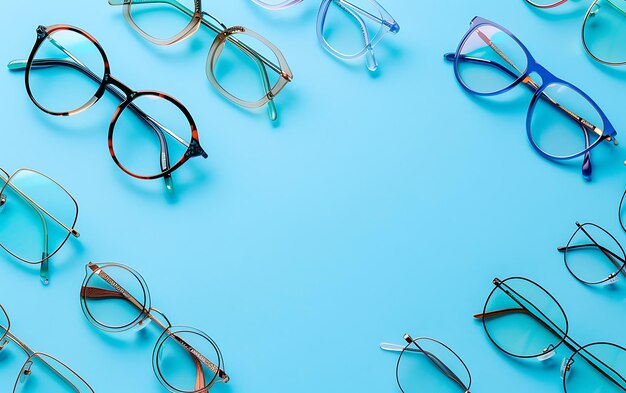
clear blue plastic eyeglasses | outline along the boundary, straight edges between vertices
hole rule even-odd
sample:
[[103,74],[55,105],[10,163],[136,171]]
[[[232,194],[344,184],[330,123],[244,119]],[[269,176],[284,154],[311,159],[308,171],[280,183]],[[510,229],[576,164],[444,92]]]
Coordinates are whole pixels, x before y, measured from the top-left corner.
[[388,33],[395,34],[401,29],[396,21],[379,3],[374,0],[323,0],[318,13],[317,26],[317,35],[322,46],[330,53],[339,59],[352,60],[366,56],[367,66],[370,71],[377,71],[378,63],[374,54],[374,48]]
[[616,131],[603,112],[591,98],[576,86],[558,78],[536,62],[526,47],[514,35],[504,28],[484,18],[476,17],[472,20],[470,28],[461,41],[456,52],[444,54],[444,58],[454,64],[454,70],[457,80],[466,91],[479,96],[494,96],[508,91],[521,83],[533,91],[526,122],[527,134],[532,146],[542,157],[557,161],[568,160],[583,156],[582,173],[586,181],[591,179],[592,169],[590,151],[604,141],[613,142],[617,146]]

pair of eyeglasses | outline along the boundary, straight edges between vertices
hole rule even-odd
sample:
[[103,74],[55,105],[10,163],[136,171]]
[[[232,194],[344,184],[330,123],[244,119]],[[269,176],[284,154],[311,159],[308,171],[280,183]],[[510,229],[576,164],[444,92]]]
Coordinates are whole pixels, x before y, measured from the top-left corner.
[[122,6],[125,18],[132,28],[144,38],[157,45],[173,45],[194,35],[202,25],[207,27],[217,35],[210,48],[206,64],[206,75],[209,81],[219,93],[232,102],[246,108],[259,108],[268,104],[268,115],[272,121],[277,120],[278,116],[274,99],[278,94],[293,78],[293,74],[280,50],[273,44],[257,33],[243,26],[227,27],[214,16],[202,10],[202,0],[109,0],[109,5]]
[[583,156],[582,173],[585,179],[590,180],[592,172],[590,151],[604,141],[613,141],[617,146],[616,130],[596,103],[584,92],[572,84],[556,77],[537,62],[523,44],[512,33],[495,23],[476,16],[471,22],[471,27],[461,41],[455,53],[445,53],[445,59],[453,63],[456,79],[466,91],[479,96],[494,96],[508,91],[521,83],[534,93],[528,111],[526,122],[527,135],[531,145],[542,157],[556,161],[569,160]]
[[[343,60],[355,60],[365,56],[367,66],[370,71],[375,71],[379,68],[374,49],[387,34],[395,34],[400,31],[400,27],[393,17],[375,0],[323,0],[320,6],[317,19],[317,32],[318,38],[323,48],[336,57]],[[302,0],[273,1],[259,0],[252,0],[257,4],[267,9],[274,10],[281,10],[299,4]]]
[[496,347],[508,355],[519,358],[546,361],[556,355],[556,351],[562,344],[573,351],[572,355],[563,359],[561,369],[564,391],[571,393],[587,393],[591,392],[606,393],[626,392],[626,347],[607,342],[598,342],[581,346],[569,334],[569,323],[564,311],[555,298],[538,284],[526,278],[513,277],[501,280],[496,277],[493,281],[494,287],[486,301],[483,312],[473,317],[482,321],[486,334]]
[[[583,21],[581,34],[583,45],[587,53],[594,59],[599,62],[607,65],[616,66],[626,64],[626,3],[622,0],[594,0],[591,4],[586,13]],[[569,0],[525,0],[529,4],[539,8],[553,8],[564,4]]]
[[[0,304],[0,351],[7,351],[10,343],[15,344],[25,354],[27,358],[20,370],[12,390],[13,393],[38,393],[43,392],[66,393],[94,393],[93,389],[74,371],[65,364],[57,359],[47,354],[33,351],[30,347],[14,335],[11,331],[11,325],[9,317],[4,308]],[[8,391],[8,387],[2,387],[2,391]],[[0,382],[0,387],[4,384]]]
[[161,92],[148,90],[135,91],[111,75],[108,59],[103,49],[94,37],[79,28],[67,25],[45,26],[37,27],[37,40],[27,60],[15,60],[9,63],[9,70],[25,70],[25,81],[27,93],[35,105],[44,112],[56,116],[75,115],[92,107],[108,91],[121,101],[109,125],[108,144],[111,156],[120,169],[131,176],[144,180],[164,178],[168,189],[173,191],[172,173],[191,158],[201,156],[207,159],[207,155],[200,145],[197,128],[191,115],[184,105],[174,98]]
[[96,327],[106,332],[119,332],[146,327],[152,321],[162,332],[153,350],[152,363],[156,377],[165,388],[174,393],[205,393],[218,382],[228,382],[230,378],[223,369],[223,360],[221,352],[215,341],[205,333],[195,328],[183,326],[173,326],[163,313],[152,307],[150,292],[142,276],[130,267],[116,263],[89,263],[86,267],[86,275],[81,288],[80,295],[82,309],[87,319]]
[[77,238],[81,235],[75,228],[78,216],[78,204],[69,192],[53,179],[39,172],[29,169],[21,169],[10,175],[0,167],[0,246],[11,255],[21,261],[33,265],[40,265],[40,274],[41,282],[45,285],[49,283],[49,261],[61,248],[67,241],[70,235]]
[[565,265],[570,273],[580,282],[590,285],[609,285],[617,282],[621,276],[626,276],[626,254],[622,246],[613,235],[598,225],[591,223],[576,223],[577,228],[571,237],[566,246],[558,247],[558,251],[563,253]]
[[470,393],[471,377],[469,370],[461,358],[450,348],[445,344],[432,338],[425,337],[413,338],[405,333],[404,338],[406,345],[399,345],[387,343],[380,343],[381,350],[400,352],[396,367],[396,378],[399,388],[403,393],[420,392],[461,392]]

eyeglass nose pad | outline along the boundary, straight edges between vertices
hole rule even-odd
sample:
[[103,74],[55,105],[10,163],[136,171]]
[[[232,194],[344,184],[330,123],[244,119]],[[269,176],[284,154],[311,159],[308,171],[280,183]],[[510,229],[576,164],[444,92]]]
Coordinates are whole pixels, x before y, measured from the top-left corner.
[[141,321],[140,320],[136,326],[136,328],[139,332],[140,331],[144,329],[151,323],[151,319],[150,319],[147,314]]
[[575,360],[571,359],[564,358],[560,369],[560,375],[562,380],[566,380],[568,376],[574,361]]
[[544,362],[550,359],[556,355],[556,351],[555,351],[553,346],[551,345],[546,349],[544,349],[544,353],[541,355],[537,357],[537,360],[541,362]]
[[6,195],[2,194],[0,194],[0,207],[4,206],[7,200],[7,199]]
[[597,2],[593,5],[593,6],[591,10],[589,12],[589,16],[593,17],[594,16],[600,11],[601,7]]
[[620,269],[620,272],[614,273],[611,274],[606,281],[602,283],[602,285],[607,286],[613,285],[619,281],[619,275],[618,275],[621,271]]
[[28,360],[24,365],[21,370],[19,379],[20,383],[24,383],[26,381],[27,377],[31,375],[31,371],[32,361]]

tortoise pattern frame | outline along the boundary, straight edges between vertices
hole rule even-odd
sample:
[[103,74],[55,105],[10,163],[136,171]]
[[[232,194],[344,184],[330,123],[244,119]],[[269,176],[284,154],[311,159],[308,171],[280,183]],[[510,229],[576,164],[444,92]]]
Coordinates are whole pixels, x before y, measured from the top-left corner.
[[[97,40],[87,32],[77,27],[69,25],[58,24],[50,26],[38,26],[37,31],[37,40],[27,60],[14,60],[7,65],[11,71],[25,70],[25,84],[28,95],[32,102],[42,111],[53,116],[69,116],[78,114],[90,108],[101,99],[106,91],[110,92],[122,102],[115,111],[109,126],[108,137],[108,145],[110,154],[113,160],[120,169],[132,177],[144,180],[164,178],[168,189],[172,189],[171,174],[191,158],[200,156],[207,158],[207,154],[200,145],[198,130],[194,120],[187,108],[179,101],[173,97],[159,91],[149,90],[135,91],[123,83],[112,75],[108,58],[104,50]],[[33,67],[63,66],[75,69],[99,84],[97,91],[89,101],[79,108],[64,112],[55,112],[48,109],[39,103],[33,95],[29,82],[30,74]],[[136,174],[124,167],[117,158],[113,145],[113,137],[116,123],[123,111],[128,108],[133,111],[154,130],[161,144],[161,170],[159,174],[149,176]],[[54,33],[63,30],[70,31],[81,35],[90,41],[95,46],[102,57],[104,66],[104,74],[101,78],[88,68],[74,61],[54,59],[35,59],[36,53],[44,42]],[[189,123],[191,134],[191,139],[188,143],[162,126],[139,108],[133,104],[134,99],[145,96],[157,97],[171,103],[181,111]],[[183,144],[188,148],[180,160],[172,165],[169,161],[169,156],[165,139],[165,133],[172,135],[179,143]]]

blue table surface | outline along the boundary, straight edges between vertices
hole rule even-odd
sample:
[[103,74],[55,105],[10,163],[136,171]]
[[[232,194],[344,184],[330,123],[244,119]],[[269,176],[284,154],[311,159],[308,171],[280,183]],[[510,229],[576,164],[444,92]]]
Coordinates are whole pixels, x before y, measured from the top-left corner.
[[[107,51],[113,74],[134,88],[162,90],[180,99],[194,115],[209,159],[192,161],[174,175],[178,188],[175,198],[165,195],[162,181],[138,181],[122,173],[110,158],[105,137],[116,103],[108,96],[89,111],[70,118],[54,118],[38,110],[27,97],[22,74],[0,71],[0,111],[2,118],[0,165],[10,172],[22,167],[40,170],[62,183],[78,199],[80,239],[72,239],[53,260],[51,286],[42,287],[36,271],[1,254],[0,301],[11,315],[13,332],[36,350],[50,353],[72,365],[97,392],[164,391],[151,370],[152,348],[159,332],[153,327],[138,335],[101,334],[83,317],[78,299],[87,261],[119,261],[136,268],[147,280],[155,307],[167,313],[173,323],[198,327],[214,338],[222,350],[232,381],[215,392],[397,391],[394,373],[396,355],[379,350],[380,341],[402,343],[402,334],[437,337],[455,349],[471,368],[475,392],[561,392],[558,364],[569,351],[560,349],[555,363],[518,362],[497,351],[471,314],[481,310],[495,277],[526,276],[539,282],[559,300],[569,316],[571,334],[578,342],[609,341],[624,345],[626,285],[592,290],[573,281],[555,247],[568,241],[576,220],[597,222],[625,240],[617,220],[617,206],[624,187],[624,148],[601,147],[594,152],[594,180],[582,181],[579,163],[560,165],[541,159],[528,144],[524,124],[529,95],[520,88],[498,99],[480,99],[463,92],[441,55],[454,50],[476,14],[510,28],[548,70],[585,90],[605,111],[620,133],[626,126],[625,99],[626,69],[607,68],[593,62],[583,51],[579,32],[587,1],[574,2],[568,12],[535,11],[521,0],[433,1],[386,0],[385,7],[401,24],[401,32],[377,47],[380,73],[370,75],[362,61],[344,64],[322,51],[314,31],[318,2],[309,0],[286,12],[270,13],[245,0],[209,1],[205,6],[228,25],[245,25],[263,34],[283,51],[296,75],[277,100],[281,123],[272,126],[262,111],[245,111],[225,101],[204,78],[204,61],[214,34],[204,31],[177,47],[157,47],[141,39],[126,23],[119,8],[110,7],[105,0],[65,0],[39,2],[5,1],[0,9],[1,65],[30,54],[38,24],[70,23],[91,32]],[[0,360],[0,391],[9,392],[22,359],[14,346]]]

